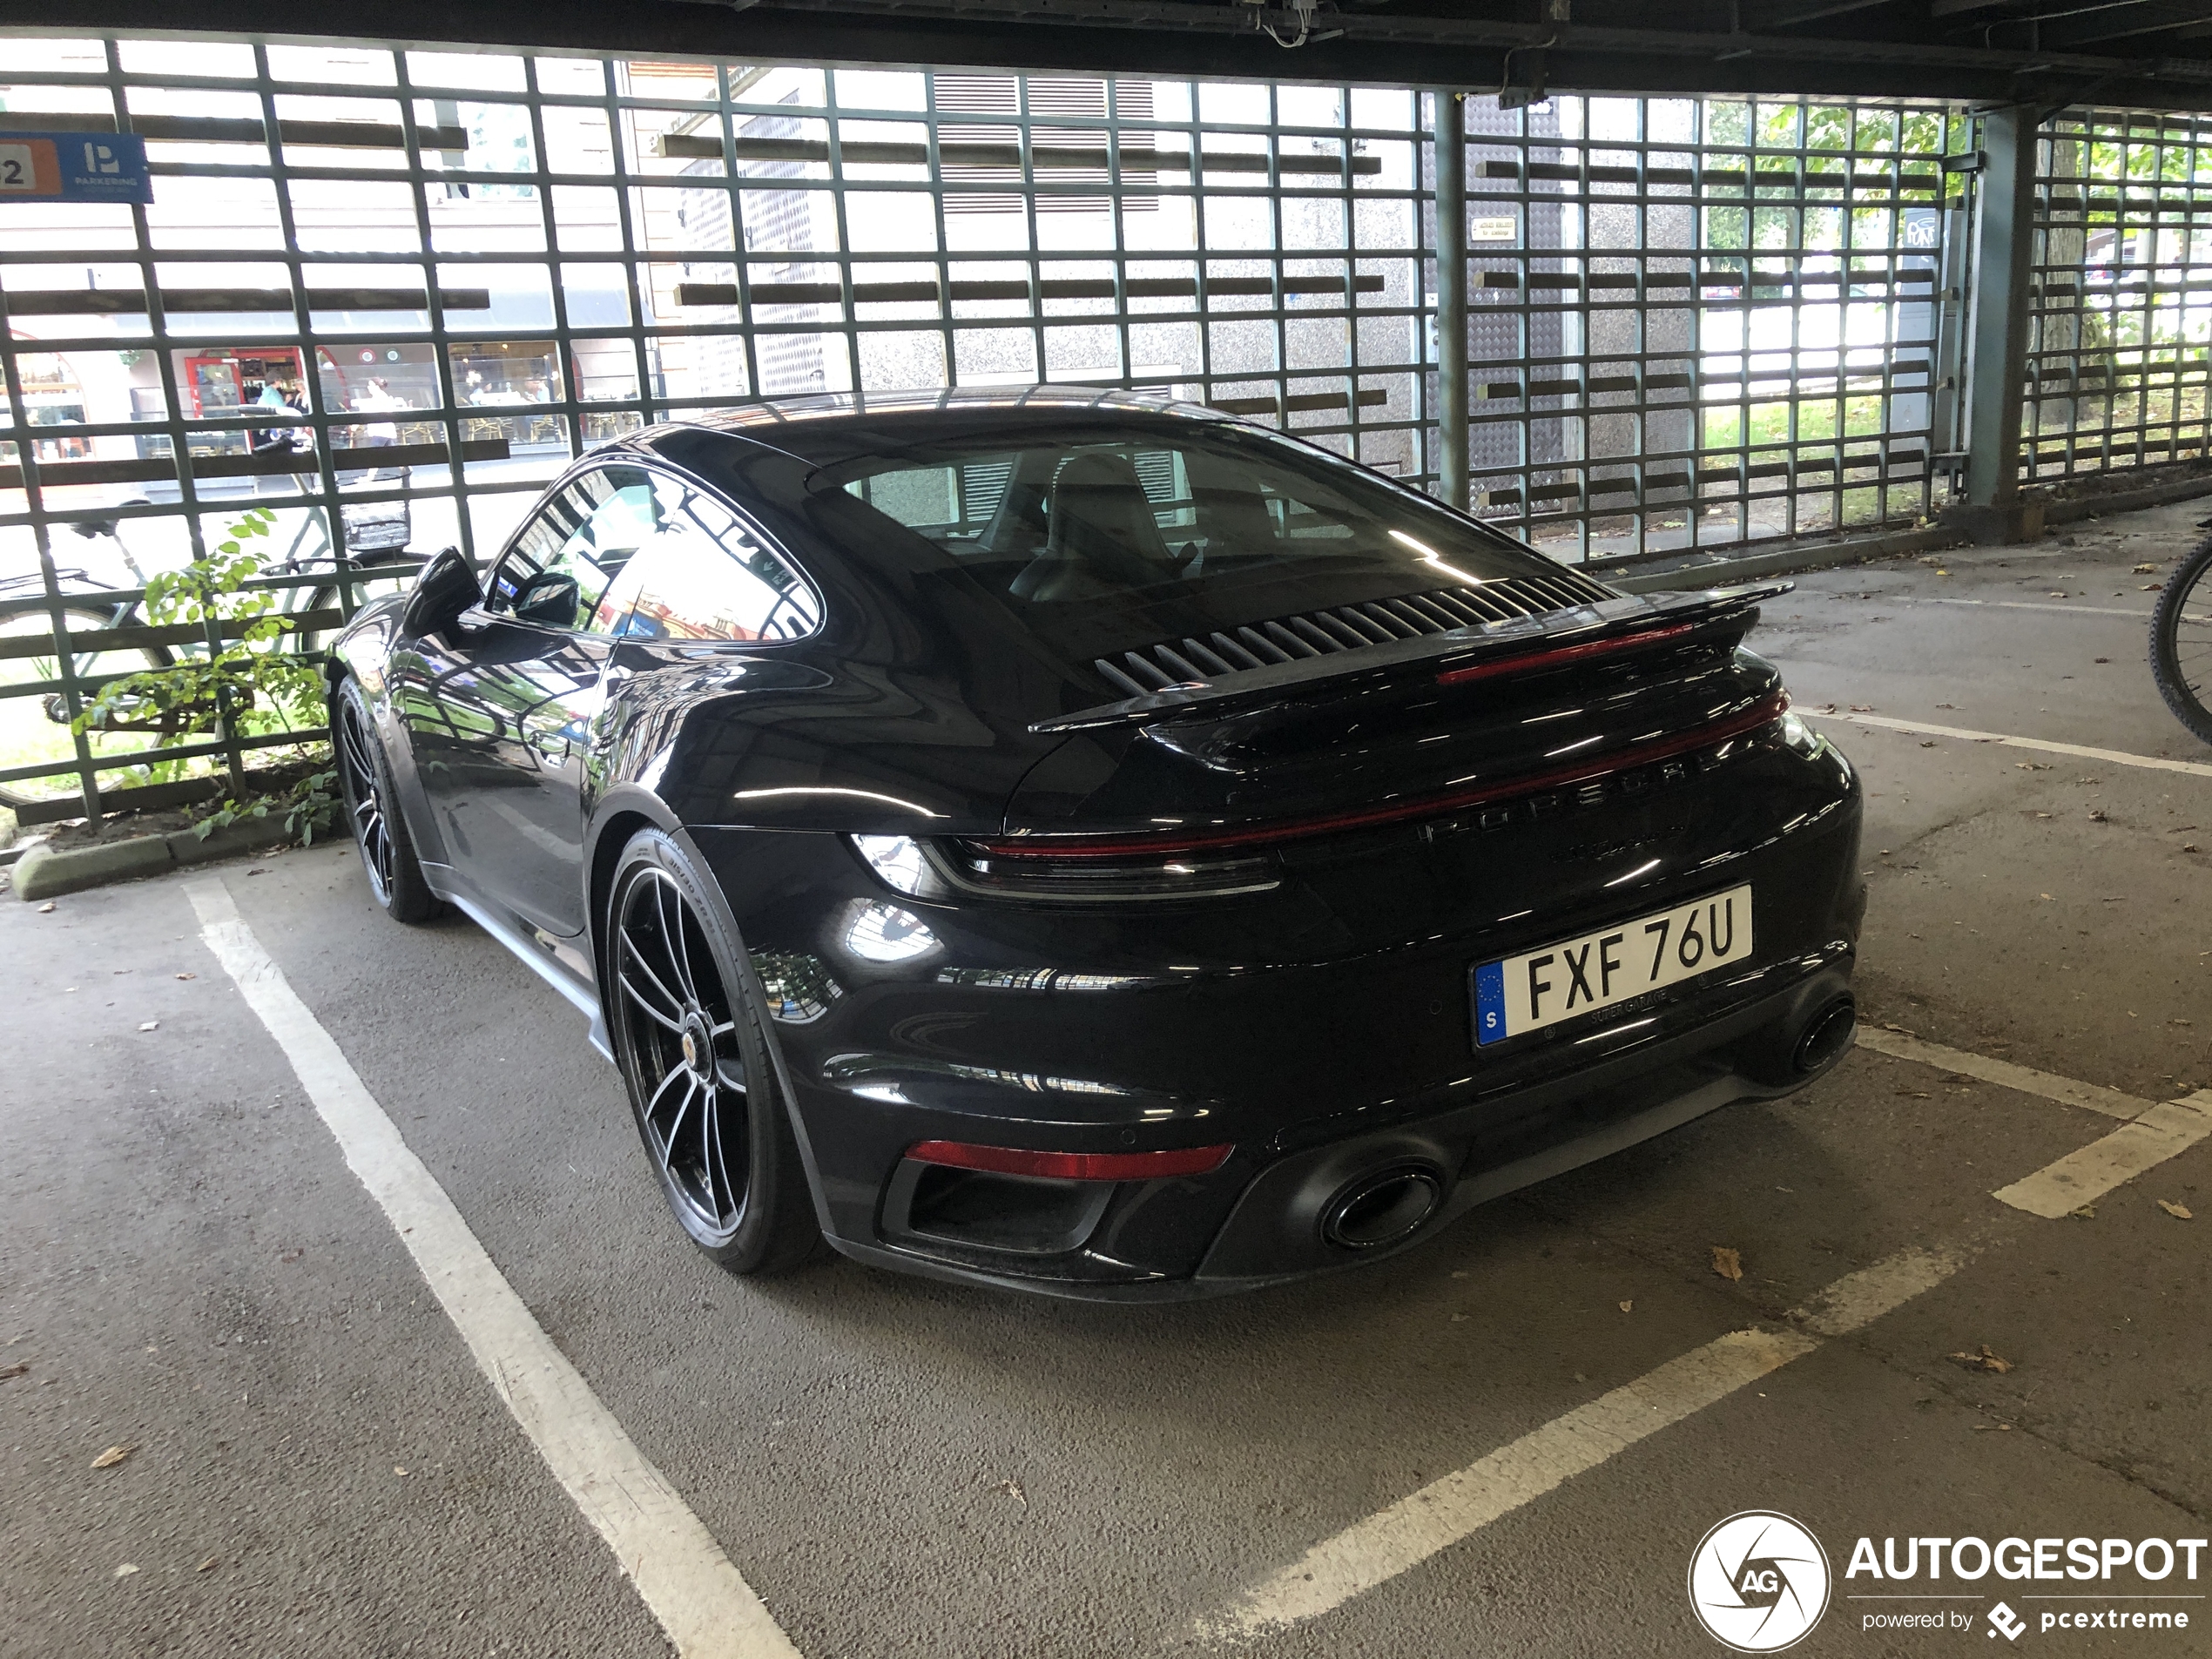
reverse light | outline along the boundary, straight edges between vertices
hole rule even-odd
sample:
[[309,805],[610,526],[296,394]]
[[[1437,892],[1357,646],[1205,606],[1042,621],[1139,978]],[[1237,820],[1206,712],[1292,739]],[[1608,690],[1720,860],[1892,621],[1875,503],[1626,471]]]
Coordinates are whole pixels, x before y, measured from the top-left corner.
[[1225,1163],[1234,1150],[1233,1143],[1163,1151],[1123,1153],[1081,1153],[1042,1151],[942,1141],[923,1141],[910,1147],[904,1156],[914,1162],[995,1174],[1081,1181],[1116,1182],[1210,1174]]
[[920,843],[912,837],[887,835],[853,835],[850,839],[855,849],[880,879],[894,890],[911,895],[921,895],[929,883],[930,870]]
[[1779,732],[1783,741],[1789,748],[1802,755],[1811,756],[1819,749],[1822,740],[1818,734],[1795,711],[1786,711],[1779,721]]

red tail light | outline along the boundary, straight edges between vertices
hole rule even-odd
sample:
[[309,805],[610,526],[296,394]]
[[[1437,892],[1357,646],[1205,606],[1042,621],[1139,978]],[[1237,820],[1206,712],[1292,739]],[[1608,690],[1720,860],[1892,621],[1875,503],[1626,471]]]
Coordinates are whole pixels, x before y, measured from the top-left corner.
[[941,1141],[924,1141],[911,1146],[904,1156],[915,1162],[989,1173],[1083,1181],[1117,1182],[1207,1174],[1221,1167],[1233,1151],[1233,1144],[1161,1151],[1102,1154],[1042,1151]]
[[1789,695],[1778,690],[1737,712],[1690,730],[1608,751],[1581,762],[1503,779],[1494,785],[1322,816],[1251,827],[1187,835],[1168,833],[1157,837],[1056,835],[974,843],[984,853],[1011,866],[1023,860],[1122,859],[1211,853],[1271,844],[1313,835],[1431,817],[1572,786],[1675,756],[1716,745],[1762,728],[1780,718],[1789,707]]
[[1437,685],[1448,686],[1499,676],[1540,671],[1648,645],[1693,632],[1696,624],[1678,623],[1609,638],[1526,652],[1447,670],[1437,675]]

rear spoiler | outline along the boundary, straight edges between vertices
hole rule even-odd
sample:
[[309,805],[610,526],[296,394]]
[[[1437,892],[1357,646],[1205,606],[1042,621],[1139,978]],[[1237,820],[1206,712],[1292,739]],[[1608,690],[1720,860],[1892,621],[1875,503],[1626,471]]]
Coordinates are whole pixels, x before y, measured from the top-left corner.
[[1157,723],[1182,717],[1216,718],[1324,686],[1339,694],[1367,684],[1406,678],[1408,670],[1430,671],[1448,683],[1552,665],[1682,634],[1697,625],[1734,616],[1794,589],[1791,582],[1770,582],[1688,593],[1619,597],[1534,617],[1438,633],[1231,674],[1085,709],[1031,725],[1031,732],[1050,734]]

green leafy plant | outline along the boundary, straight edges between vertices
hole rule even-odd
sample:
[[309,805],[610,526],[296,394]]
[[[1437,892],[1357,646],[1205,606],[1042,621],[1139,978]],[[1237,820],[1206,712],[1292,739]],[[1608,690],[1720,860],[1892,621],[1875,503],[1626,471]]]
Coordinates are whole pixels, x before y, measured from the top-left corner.
[[281,812],[287,833],[304,846],[312,846],[317,834],[327,835],[337,821],[341,806],[335,767],[308,774],[282,792],[261,795],[246,801],[227,799],[194,826],[194,833],[203,841],[218,830],[227,828],[246,819],[263,819]]
[[229,526],[224,541],[180,569],[158,573],[146,580],[145,605],[148,621],[156,627],[213,624],[221,642],[161,668],[133,672],[105,685],[72,723],[74,730],[140,730],[158,732],[164,744],[214,730],[225,719],[238,726],[252,709],[266,710],[285,726],[318,724],[326,688],[315,667],[280,646],[293,623],[276,611],[277,594],[246,585],[263,566],[245,543],[270,534],[276,515],[270,509],[254,507]]

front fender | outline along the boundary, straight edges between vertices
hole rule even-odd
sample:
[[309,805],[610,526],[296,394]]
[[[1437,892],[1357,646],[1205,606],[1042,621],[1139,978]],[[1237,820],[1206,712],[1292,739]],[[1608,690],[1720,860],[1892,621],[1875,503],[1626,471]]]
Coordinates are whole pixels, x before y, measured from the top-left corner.
[[421,782],[409,736],[395,700],[403,691],[405,653],[399,633],[400,597],[393,596],[365,606],[330,646],[325,667],[334,704],[339,685],[348,676],[361,685],[391,770],[400,810],[423,861],[443,866],[451,861]]

